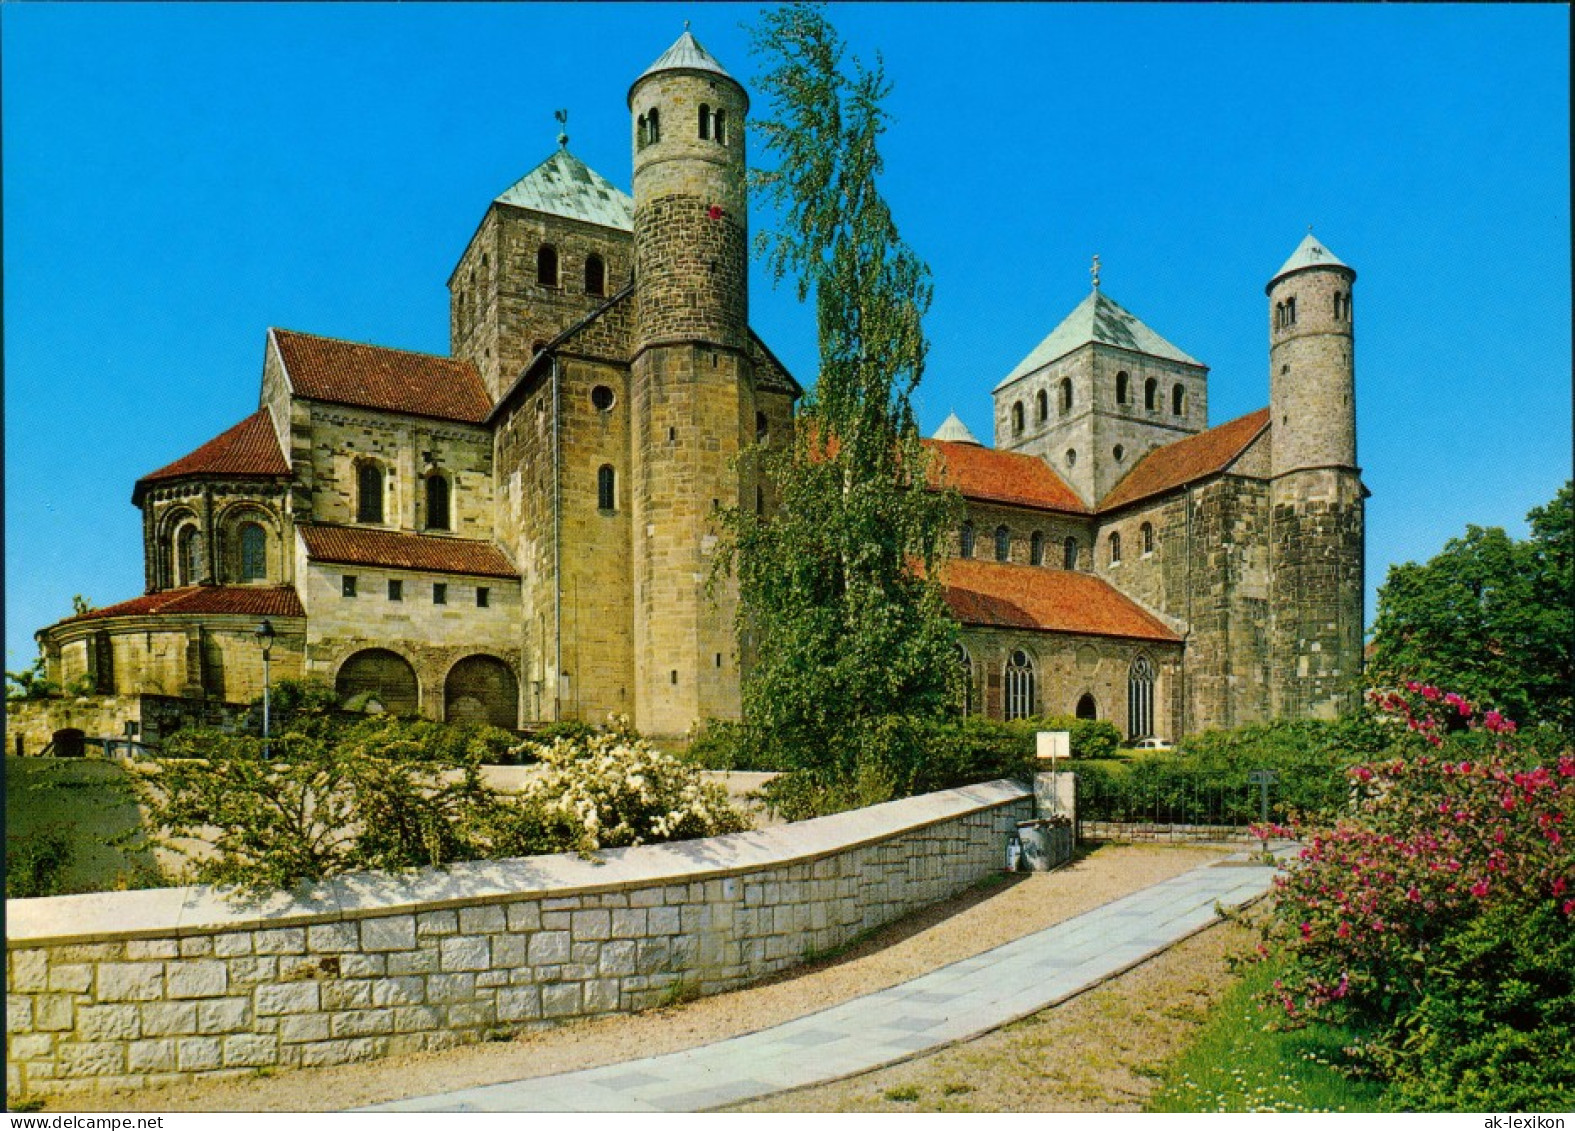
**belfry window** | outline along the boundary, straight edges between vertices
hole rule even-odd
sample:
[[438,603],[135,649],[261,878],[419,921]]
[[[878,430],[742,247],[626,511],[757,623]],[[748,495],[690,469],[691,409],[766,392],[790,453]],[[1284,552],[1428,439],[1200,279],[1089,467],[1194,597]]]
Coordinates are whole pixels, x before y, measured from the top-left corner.
[[358,492],[357,521],[365,523],[380,523],[384,522],[383,511],[383,471],[376,463],[364,462],[357,467],[357,486]]
[[1009,528],[1004,524],[996,528],[994,537],[995,545],[995,557],[998,562],[1008,562],[1010,558],[1011,537]]
[[1013,404],[1011,412],[1012,422],[1012,430],[1014,435],[1021,435],[1024,430],[1024,408],[1022,402],[1018,401]]
[[1041,390],[1037,393],[1036,402],[1036,422],[1041,423],[1046,422],[1048,415],[1048,397],[1046,391]]
[[1291,326],[1295,325],[1297,320],[1296,307],[1296,298],[1293,296],[1286,300],[1285,305],[1286,325]]
[[604,511],[612,511],[616,509],[616,473],[614,467],[608,463],[599,468],[597,477],[598,489],[598,509]]
[[963,522],[960,531],[960,542],[959,557],[971,560],[975,552],[975,530],[972,522]]
[[1031,533],[1030,544],[1030,563],[1035,566],[1040,566],[1044,565],[1045,547],[1045,540],[1043,532],[1037,530]]
[[605,267],[603,259],[598,255],[593,253],[586,258],[584,276],[584,288],[586,294],[594,296],[603,296],[605,292]]
[[711,110],[709,104],[701,103],[698,110],[698,136],[700,140],[710,140]]
[[1012,720],[1031,717],[1035,709],[1035,670],[1031,659],[1023,650],[1014,650],[1005,667],[1005,719]]
[[1116,401],[1118,405],[1124,405],[1129,403],[1130,395],[1130,374],[1125,371],[1119,371],[1116,377]]
[[660,141],[661,132],[660,127],[659,108],[653,107],[647,115],[647,144],[653,144]]
[[1145,381],[1144,390],[1144,408],[1149,411],[1156,411],[1158,402],[1158,396],[1157,392],[1158,384],[1156,379],[1150,378]]
[[1069,413],[1073,406],[1073,386],[1070,378],[1063,378],[1060,383],[1060,411],[1062,415]]
[[1185,389],[1182,384],[1178,383],[1173,386],[1172,393],[1172,413],[1175,415],[1183,415],[1185,411]]
[[559,283],[559,259],[558,254],[554,246],[550,244],[544,244],[538,249],[537,258],[537,281],[539,285],[547,287],[557,287]]
[[450,492],[448,480],[443,475],[435,474],[428,477],[426,481],[426,525],[428,529],[439,530],[451,530],[450,517]]
[[244,582],[265,580],[267,575],[266,562],[266,533],[261,525],[253,522],[242,524],[239,531],[240,553],[240,580]]
[[1129,670],[1128,699],[1128,739],[1137,739],[1151,736],[1154,732],[1154,684],[1156,672],[1152,661],[1145,655],[1139,655],[1133,662]]
[[714,112],[713,121],[713,132],[715,141],[720,144],[726,144],[726,115],[725,110],[719,108]]

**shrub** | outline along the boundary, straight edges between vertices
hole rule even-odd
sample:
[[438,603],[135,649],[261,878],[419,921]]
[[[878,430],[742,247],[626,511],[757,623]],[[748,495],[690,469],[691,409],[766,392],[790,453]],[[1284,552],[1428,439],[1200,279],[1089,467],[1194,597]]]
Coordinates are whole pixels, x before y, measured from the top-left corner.
[[32,898],[61,894],[65,889],[65,877],[72,860],[71,842],[66,833],[58,827],[48,827],[23,835],[6,837],[5,889],[7,898]]

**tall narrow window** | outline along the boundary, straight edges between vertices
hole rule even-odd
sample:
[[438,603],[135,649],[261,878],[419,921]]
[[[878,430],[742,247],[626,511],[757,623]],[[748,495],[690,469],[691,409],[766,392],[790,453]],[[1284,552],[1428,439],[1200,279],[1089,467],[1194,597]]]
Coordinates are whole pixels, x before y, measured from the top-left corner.
[[1112,532],[1108,537],[1109,564],[1113,565],[1120,564],[1122,559],[1121,552],[1121,540],[1119,532]]
[[652,107],[647,117],[647,135],[648,143],[655,143],[660,141],[661,134],[659,112],[658,108]]
[[1152,524],[1148,522],[1144,522],[1141,527],[1142,543],[1142,551],[1145,556],[1152,554],[1154,549],[1154,533]]
[[1035,531],[1031,533],[1030,546],[1030,560],[1032,565],[1041,567],[1044,563],[1045,543],[1044,534],[1040,531]]
[[1178,383],[1173,386],[1172,393],[1172,413],[1175,415],[1183,415],[1185,411],[1185,389],[1182,384]]
[[710,140],[711,109],[709,105],[701,103],[698,110],[698,135],[700,140]]
[[1063,378],[1060,383],[1060,411],[1063,415],[1069,413],[1073,406],[1073,386],[1070,378]]
[[451,530],[450,513],[450,492],[448,480],[440,474],[433,474],[426,479],[426,525],[428,529],[441,530]]
[[1078,543],[1076,538],[1070,536],[1063,541],[1063,568],[1067,570],[1076,570],[1078,563]]
[[1296,304],[1296,296],[1292,296],[1285,301],[1286,322],[1288,326],[1292,326],[1296,324],[1297,319]]
[[1024,408],[1022,402],[1018,401],[1013,404],[1011,412],[1012,418],[1012,429],[1014,435],[1020,435],[1024,429]]
[[616,474],[613,465],[607,464],[599,467],[597,480],[598,486],[598,509],[605,511],[611,511],[616,509]]
[[727,139],[726,132],[726,115],[725,110],[718,108],[714,113],[713,123],[714,127],[714,140],[720,144],[726,144]]
[[1154,691],[1155,667],[1146,655],[1139,655],[1133,662],[1129,670],[1128,699],[1128,738],[1134,740],[1154,735]]
[[1041,423],[1046,422],[1048,415],[1048,396],[1045,390],[1041,390],[1037,393],[1036,400],[1036,422]]
[[1129,403],[1130,395],[1130,377],[1127,371],[1119,371],[1116,377],[1116,400],[1118,405],[1124,405]]
[[244,582],[262,580],[266,579],[266,534],[262,526],[252,521],[242,525],[239,531],[240,553],[240,580]]
[[447,583],[434,583],[432,589],[432,599],[434,605],[446,605],[447,593]]
[[973,714],[973,666],[971,658],[965,648],[959,644],[956,648],[962,686],[960,701],[962,715],[967,716]]
[[959,553],[960,557],[967,559],[973,558],[975,551],[975,528],[971,522],[963,522],[960,531],[960,546]]
[[601,296],[605,294],[605,265],[603,259],[598,255],[593,253],[587,257],[585,264],[584,279],[584,287],[586,295]]
[[1157,379],[1150,378],[1145,381],[1144,390],[1144,409],[1151,411],[1156,410],[1158,406]]
[[178,585],[183,586],[196,585],[201,578],[201,551],[199,535],[195,526],[187,525],[178,532],[176,544],[177,549]]
[[374,463],[364,462],[357,467],[357,484],[358,492],[357,521],[365,523],[383,523],[383,473],[381,467]]
[[643,149],[648,143],[648,116],[641,114],[637,120],[637,149]]
[[1031,717],[1035,712],[1035,670],[1030,658],[1023,650],[1016,650],[1011,655],[1005,667],[1005,718],[1011,720]]
[[1008,562],[1010,558],[1010,552],[1011,538],[1009,528],[1004,525],[996,527],[994,538],[995,544],[995,557],[998,562]]
[[559,259],[558,254],[554,246],[550,244],[544,244],[538,249],[537,260],[537,279],[539,285],[547,287],[557,287],[559,280]]

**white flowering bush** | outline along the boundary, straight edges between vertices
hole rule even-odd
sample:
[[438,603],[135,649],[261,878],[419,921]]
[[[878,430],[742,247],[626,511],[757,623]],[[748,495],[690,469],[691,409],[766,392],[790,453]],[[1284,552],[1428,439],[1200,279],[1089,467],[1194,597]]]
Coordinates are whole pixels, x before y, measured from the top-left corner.
[[699,767],[662,751],[630,731],[626,720],[615,718],[607,730],[558,738],[550,743],[529,744],[523,752],[544,767],[495,816],[491,835],[493,856],[529,855],[567,851],[589,854],[602,849],[712,836],[751,828],[750,818],[733,806],[722,786],[705,781]]

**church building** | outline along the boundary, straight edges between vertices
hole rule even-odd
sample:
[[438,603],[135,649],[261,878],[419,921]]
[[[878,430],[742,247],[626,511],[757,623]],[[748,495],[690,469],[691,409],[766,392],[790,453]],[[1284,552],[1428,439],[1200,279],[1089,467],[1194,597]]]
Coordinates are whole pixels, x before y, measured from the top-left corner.
[[[738,717],[741,673],[734,628],[738,597],[706,587],[725,507],[773,508],[773,490],[739,454],[790,440],[800,386],[748,324],[747,91],[686,31],[629,89],[632,198],[561,147],[488,205],[450,277],[450,355],[441,357],[277,328],[265,334],[258,410],[201,447],[140,478],[131,495],[143,518],[145,594],[39,631],[50,679],[107,695],[247,703],[264,688],[260,625],[267,621],[271,678],[322,677],[354,708],[509,726],[623,714],[652,736],[680,736],[702,719]],[[1210,428],[1207,369],[1095,287],[994,389],[995,447],[985,447],[953,416],[930,441],[939,474],[967,503],[941,578],[963,633],[969,710],[1000,718],[1063,713],[1111,720],[1134,740],[1281,716],[1332,716],[1354,693],[1362,654],[1363,497],[1355,449],[1352,271],[1310,234],[1268,282],[1270,407]]]

